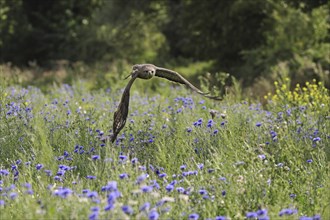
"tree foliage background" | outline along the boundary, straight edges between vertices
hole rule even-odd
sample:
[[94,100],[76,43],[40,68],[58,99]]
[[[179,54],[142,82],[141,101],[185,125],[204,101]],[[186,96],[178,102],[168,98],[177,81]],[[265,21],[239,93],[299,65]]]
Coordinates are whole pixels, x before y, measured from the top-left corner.
[[52,0],[0,0],[0,61],[22,66],[26,65],[30,61],[36,61],[41,67],[55,60],[82,61],[88,64],[99,62],[111,62],[117,60],[125,60],[130,63],[150,62],[160,65],[177,65],[200,61],[212,61],[212,71],[228,72],[246,84],[252,83],[255,79],[270,78],[280,72],[294,78],[303,80],[314,77],[329,84],[330,45],[329,40],[329,4],[327,0],[210,0],[206,1],[180,0],[161,1],[157,0]]

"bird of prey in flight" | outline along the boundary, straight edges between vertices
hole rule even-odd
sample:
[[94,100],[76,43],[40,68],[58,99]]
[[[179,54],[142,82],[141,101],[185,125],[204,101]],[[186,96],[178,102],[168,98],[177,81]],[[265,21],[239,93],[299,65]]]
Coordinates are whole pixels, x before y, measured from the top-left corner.
[[113,134],[111,137],[111,142],[115,141],[119,133],[125,125],[128,114],[129,104],[130,93],[130,89],[132,85],[136,78],[139,78],[147,80],[155,76],[168,79],[168,80],[176,82],[182,84],[184,84],[191,89],[196,92],[208,98],[218,100],[222,100],[218,97],[209,96],[208,94],[201,91],[193,85],[177,72],[164,68],[158,67],[152,64],[137,64],[132,67],[132,73],[125,78],[127,79],[130,75],[131,78],[124,90],[120,103],[117,109],[114,114],[113,123]]

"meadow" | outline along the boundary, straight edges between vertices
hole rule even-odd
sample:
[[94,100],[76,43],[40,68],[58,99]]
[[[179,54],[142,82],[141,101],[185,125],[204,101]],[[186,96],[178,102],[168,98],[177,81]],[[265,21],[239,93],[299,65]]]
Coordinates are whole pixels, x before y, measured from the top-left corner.
[[138,82],[132,87],[129,115],[126,126],[119,135],[115,143],[101,142],[100,138],[111,133],[113,114],[120,100],[123,86],[91,90],[88,81],[77,80],[71,84],[54,84],[46,92],[37,87],[1,84],[0,91],[0,219],[218,219],[296,219],[307,220],[330,219],[330,175],[329,171],[330,143],[330,104],[329,91],[320,83],[313,81],[289,90],[289,79],[276,83],[276,92],[265,97],[268,102],[264,105],[252,100],[239,100],[229,93],[221,102],[207,99],[182,87],[162,82],[156,88],[144,91],[142,87],[150,87],[150,82]]

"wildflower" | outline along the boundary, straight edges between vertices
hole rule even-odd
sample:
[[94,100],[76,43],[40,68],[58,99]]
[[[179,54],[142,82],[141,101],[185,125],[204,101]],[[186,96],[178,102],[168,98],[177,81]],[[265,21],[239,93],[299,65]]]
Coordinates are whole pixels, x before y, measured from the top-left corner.
[[137,178],[136,183],[139,184],[143,182],[148,176],[148,174],[143,174],[138,177]]
[[100,156],[98,155],[93,155],[92,154],[91,159],[95,161],[100,159]]
[[152,210],[149,214],[148,216],[149,220],[157,220],[159,217],[159,215],[157,211],[156,210]]
[[11,192],[9,195],[9,197],[13,200],[19,195],[15,192]]
[[182,170],[186,169],[186,165],[181,165],[180,168]]
[[160,178],[163,178],[167,176],[167,174],[166,173],[162,173],[158,175]]
[[303,216],[298,219],[300,220],[313,220],[313,217],[312,217]]
[[305,162],[310,163],[314,162],[313,161],[312,159],[309,159]]
[[28,189],[31,189],[32,187],[33,186],[29,183],[26,183],[22,185]]
[[319,137],[314,138],[312,140],[313,142],[317,142],[321,141],[321,138]]
[[99,211],[99,207],[98,206],[94,206],[93,208],[92,206],[90,210],[93,212],[98,212]]
[[227,220],[227,218],[223,216],[217,216],[216,215],[215,220]]
[[4,200],[0,200],[0,207],[5,205],[5,201]]
[[96,176],[88,175],[87,174],[86,178],[89,179],[93,180],[96,179]]
[[62,178],[59,176],[54,176],[54,180],[57,181],[62,182]]
[[202,170],[204,168],[204,164],[199,164],[197,165],[200,170]]
[[192,213],[194,214],[190,214],[188,217],[189,220],[197,220],[199,217],[200,216],[196,213]]
[[121,195],[122,194],[118,191],[115,191],[111,192],[108,196],[107,201],[110,205],[110,203],[114,203],[118,197],[119,198]]
[[225,196],[226,195],[226,191],[224,189],[221,194],[223,195],[221,196]]
[[283,209],[279,212],[279,216],[287,215],[291,215],[297,213],[297,210],[293,209],[292,209],[286,208],[288,209]]
[[246,218],[257,218],[258,216],[259,215],[255,212],[247,212],[246,214]]
[[44,170],[44,172],[45,172],[47,176],[52,176],[52,171],[50,170]]
[[98,197],[98,193],[95,191],[89,191],[88,189],[88,193],[87,191],[86,195],[89,199],[90,198],[94,198]]
[[294,193],[290,194],[290,198],[292,198],[292,199],[296,198],[296,194],[292,194]]
[[109,211],[113,209],[114,208],[114,204],[112,203],[108,203],[108,205],[104,207],[104,211]]
[[127,160],[127,156],[123,155],[119,155],[119,159],[122,161],[126,161]]
[[174,186],[170,184],[166,186],[167,193],[168,192],[172,192],[174,188]]
[[261,209],[256,212],[258,216],[268,215],[266,214],[268,213],[267,209]]
[[202,195],[207,195],[208,194],[207,190],[203,189],[201,189],[200,191],[199,189],[199,194]]
[[219,180],[224,181],[226,181],[226,178],[224,177],[220,177]]
[[178,193],[184,193],[185,189],[182,187],[177,187],[176,189]]
[[138,163],[138,159],[137,158],[133,158],[131,161],[132,165],[134,165]]
[[132,215],[134,211],[133,211],[132,207],[128,205],[125,205],[121,207],[122,211],[126,214],[128,215]]
[[37,164],[36,167],[37,170],[39,170],[43,168],[43,164]]
[[141,206],[140,206],[139,210],[141,211],[145,211],[149,210],[150,206],[150,204],[151,203],[147,202],[145,203]]
[[119,175],[119,178],[122,179],[128,178],[128,174],[127,173],[123,173]]
[[89,220],[96,220],[98,217],[98,212],[92,212],[89,216]]
[[187,132],[190,133],[192,130],[192,128],[187,128]]
[[263,154],[259,155],[258,154],[258,158],[260,158],[262,160],[266,159],[266,156]]
[[213,132],[214,135],[218,133],[219,132],[218,129],[215,129]]
[[151,186],[143,186],[140,188],[142,192],[147,193],[152,191],[153,189],[153,187]]

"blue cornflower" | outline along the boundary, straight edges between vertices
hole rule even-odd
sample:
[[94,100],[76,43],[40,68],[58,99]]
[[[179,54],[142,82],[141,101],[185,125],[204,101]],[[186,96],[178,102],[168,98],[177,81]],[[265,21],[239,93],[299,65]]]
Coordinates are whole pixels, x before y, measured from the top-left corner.
[[204,168],[204,164],[200,163],[202,164],[199,164],[197,165],[200,170],[202,170]]
[[104,207],[104,211],[109,211],[113,209],[114,207],[114,203],[107,203],[109,204]]
[[292,198],[292,199],[296,198],[296,194],[292,194],[294,193],[290,194],[290,198]]
[[258,127],[259,127],[263,124],[261,122],[257,122],[256,125]]
[[119,198],[121,195],[122,194],[118,191],[112,191],[114,192],[110,192],[110,193],[107,197],[107,201],[110,205],[110,203],[114,203],[118,197]]
[[92,212],[89,216],[89,220],[94,220],[98,219],[98,212]]
[[260,158],[262,160],[266,159],[266,156],[263,154],[259,155],[258,154],[258,158]]
[[54,176],[54,180],[57,181],[62,182],[63,181],[61,177],[59,176]]
[[97,206],[93,206],[95,207],[92,207],[89,209],[93,212],[98,212],[99,211],[99,207]]
[[157,220],[159,217],[159,215],[157,211],[156,210],[152,210],[149,214],[148,216],[149,220]]
[[134,211],[133,211],[132,207],[128,205],[125,205],[121,207],[122,211],[126,214],[128,215],[132,215]]
[[39,170],[43,168],[43,164],[37,164],[36,167],[37,170]]
[[297,213],[297,210],[293,209],[285,208],[287,209],[283,209],[279,212],[279,216],[287,215],[291,215]]
[[214,135],[218,133],[219,132],[218,129],[215,129],[213,132]]
[[27,183],[23,184],[24,187],[28,189],[31,189],[32,187],[33,186],[29,183]]
[[58,176],[64,176],[65,172],[64,170],[60,170],[55,174]]
[[314,162],[313,161],[312,159],[309,159],[305,162],[310,163]]
[[138,158],[133,158],[131,161],[132,165],[136,165],[138,162]]
[[208,194],[207,190],[203,189],[201,189],[200,191],[199,189],[199,194],[202,195],[207,195]]
[[259,215],[255,212],[247,212],[246,214],[246,218],[257,218],[258,216]]
[[44,172],[45,172],[47,176],[52,176],[52,171],[50,170],[44,170]]
[[166,173],[162,173],[158,175],[158,177],[163,178],[167,176],[167,174]]
[[226,195],[226,191],[224,189],[221,194],[223,195],[221,196],[225,196]]
[[66,198],[74,192],[70,189],[68,188],[61,188],[63,189],[59,189],[54,192],[54,195],[59,196],[62,198]]
[[128,178],[128,174],[126,173],[121,173],[123,174],[119,174],[119,178],[122,179]]
[[320,137],[317,137],[312,139],[314,141],[312,142],[317,142],[321,141],[321,138]]
[[148,202],[144,203],[144,204],[140,206],[139,210],[142,211],[148,211],[150,207],[150,204],[151,203]]
[[106,186],[102,187],[102,191],[116,191],[117,189],[117,182],[115,181],[110,181]]
[[168,184],[165,189],[168,191],[166,192],[172,192],[174,188],[174,186],[170,184]]
[[267,209],[261,209],[256,212],[258,216],[268,215],[266,214],[268,213]]
[[18,161],[17,159],[15,163],[18,165],[21,164],[22,160],[18,159]]
[[298,219],[300,220],[314,220],[313,217],[312,217],[303,216]]
[[93,180],[96,179],[96,176],[91,175],[87,175],[86,178],[89,179]]
[[152,191],[153,189],[153,187],[151,186],[141,186],[141,188],[140,188],[142,192],[147,193]]
[[199,217],[200,216],[196,213],[192,213],[194,214],[190,214],[188,217],[189,220],[197,220]]
[[192,130],[192,128],[187,128],[187,130],[186,130],[189,134]]
[[11,192],[9,195],[9,197],[13,200],[19,195],[15,192]]
[[215,220],[226,220],[228,219],[224,216],[217,216],[216,215]]
[[93,155],[92,154],[91,159],[95,161],[95,160],[99,160],[100,159],[100,155]]
[[148,176],[148,174],[141,174],[143,175],[138,176],[136,182],[138,184],[142,183]]
[[4,200],[0,200],[0,207],[5,205],[5,201]]
[[186,190],[182,187],[177,187],[176,189],[178,193],[184,193],[185,191]]
[[226,181],[226,177],[220,177],[219,180],[224,181]]
[[182,170],[186,169],[186,165],[181,165],[180,168]]
[[89,199],[90,198],[94,198],[98,197],[98,193],[95,191],[89,191],[88,189],[88,193],[87,191],[86,195]]
[[126,161],[127,160],[127,156],[123,155],[119,155],[119,159],[123,161]]

